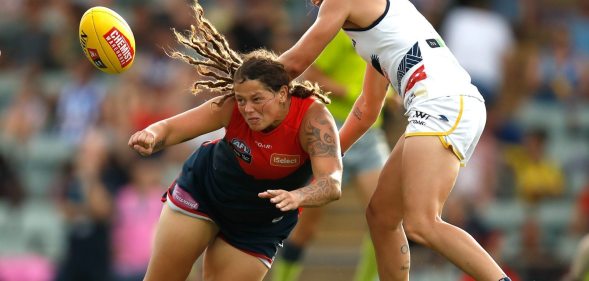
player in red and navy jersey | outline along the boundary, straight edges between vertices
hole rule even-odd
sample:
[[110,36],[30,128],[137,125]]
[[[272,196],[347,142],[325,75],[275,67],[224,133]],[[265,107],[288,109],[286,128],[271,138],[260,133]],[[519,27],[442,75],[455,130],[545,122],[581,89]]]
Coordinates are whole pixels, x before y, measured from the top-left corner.
[[129,146],[143,155],[149,155],[164,148],[221,128],[226,128],[226,135],[221,139],[203,144],[186,161],[179,176],[163,198],[166,202],[158,224],[153,253],[144,280],[184,281],[197,258],[204,253],[204,280],[262,280],[270,268],[277,249],[296,224],[299,207],[320,206],[339,198],[342,172],[339,140],[334,119],[324,105],[328,100],[315,85],[292,82],[282,64],[278,63],[275,56],[267,51],[259,50],[241,57],[228,48],[224,38],[202,17],[202,13],[197,13],[199,26],[190,37],[202,41],[196,42],[176,33],[178,40],[197,51],[204,59],[195,59],[179,53],[172,54],[194,65],[201,75],[215,77],[215,81],[205,80],[196,82],[196,89],[204,88],[224,93],[200,106],[165,120],[153,124],[131,136]]

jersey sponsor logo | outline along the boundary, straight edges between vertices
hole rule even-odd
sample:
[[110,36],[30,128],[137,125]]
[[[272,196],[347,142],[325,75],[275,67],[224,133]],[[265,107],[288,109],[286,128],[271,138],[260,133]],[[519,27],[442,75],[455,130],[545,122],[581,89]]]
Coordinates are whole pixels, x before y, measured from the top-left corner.
[[418,111],[414,111],[410,118],[409,123],[417,125],[421,125],[424,126],[426,125],[426,121],[432,116],[424,112]]
[[252,159],[251,150],[242,140],[236,138],[232,138],[231,142],[233,149],[235,155],[240,158],[247,163],[251,163]]
[[299,165],[300,161],[300,155],[292,155],[273,153],[270,158],[270,165],[274,166],[283,167],[295,167]]
[[444,46],[437,40],[435,39],[427,39],[426,41],[428,45],[432,48],[436,48]]
[[412,68],[423,60],[419,46],[417,41],[405,55],[401,61],[398,67],[397,72],[397,85],[400,92],[401,86],[401,82],[406,73]]
[[430,115],[424,112],[418,111],[414,111],[413,118],[417,118],[425,120],[429,119]]
[[126,67],[131,62],[134,55],[134,51],[128,38],[123,34],[114,26],[110,31],[103,35],[104,38],[107,42],[116,55],[122,67]]
[[257,147],[265,149],[272,149],[272,145],[270,144],[265,144],[258,141],[254,141],[254,142],[257,146]]

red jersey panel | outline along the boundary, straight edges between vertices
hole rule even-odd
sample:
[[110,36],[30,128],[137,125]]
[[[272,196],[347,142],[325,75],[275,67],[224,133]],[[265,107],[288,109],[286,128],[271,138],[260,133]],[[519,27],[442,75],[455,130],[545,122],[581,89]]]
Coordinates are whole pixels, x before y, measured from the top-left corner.
[[287,176],[296,170],[304,163],[308,160],[309,156],[302,148],[299,140],[299,130],[304,116],[309,107],[316,100],[313,98],[301,98],[292,96],[288,114],[278,127],[271,131],[266,133],[257,131],[252,132],[235,104],[231,119],[226,129],[226,133],[224,139],[231,145],[241,167],[246,173],[257,179],[277,179]]

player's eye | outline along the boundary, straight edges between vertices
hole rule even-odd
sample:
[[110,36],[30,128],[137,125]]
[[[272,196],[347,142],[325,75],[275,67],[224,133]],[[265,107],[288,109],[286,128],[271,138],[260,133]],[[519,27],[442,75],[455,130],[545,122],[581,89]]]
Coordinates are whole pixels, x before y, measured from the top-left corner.
[[236,98],[236,103],[237,101],[238,106],[245,106],[246,102],[244,99],[240,98]]

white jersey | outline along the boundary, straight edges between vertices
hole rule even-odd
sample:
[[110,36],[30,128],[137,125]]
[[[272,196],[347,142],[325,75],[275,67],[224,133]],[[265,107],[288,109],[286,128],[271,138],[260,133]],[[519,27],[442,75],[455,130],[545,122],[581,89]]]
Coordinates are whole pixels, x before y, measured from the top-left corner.
[[403,99],[405,108],[409,109],[411,105],[438,97],[463,95],[476,97],[483,100],[476,87],[471,84],[470,76],[460,65],[434,28],[408,0],[387,0],[387,5],[383,14],[372,24],[366,28],[356,29],[343,29],[352,40],[357,53],[366,61],[387,78],[395,90]]

